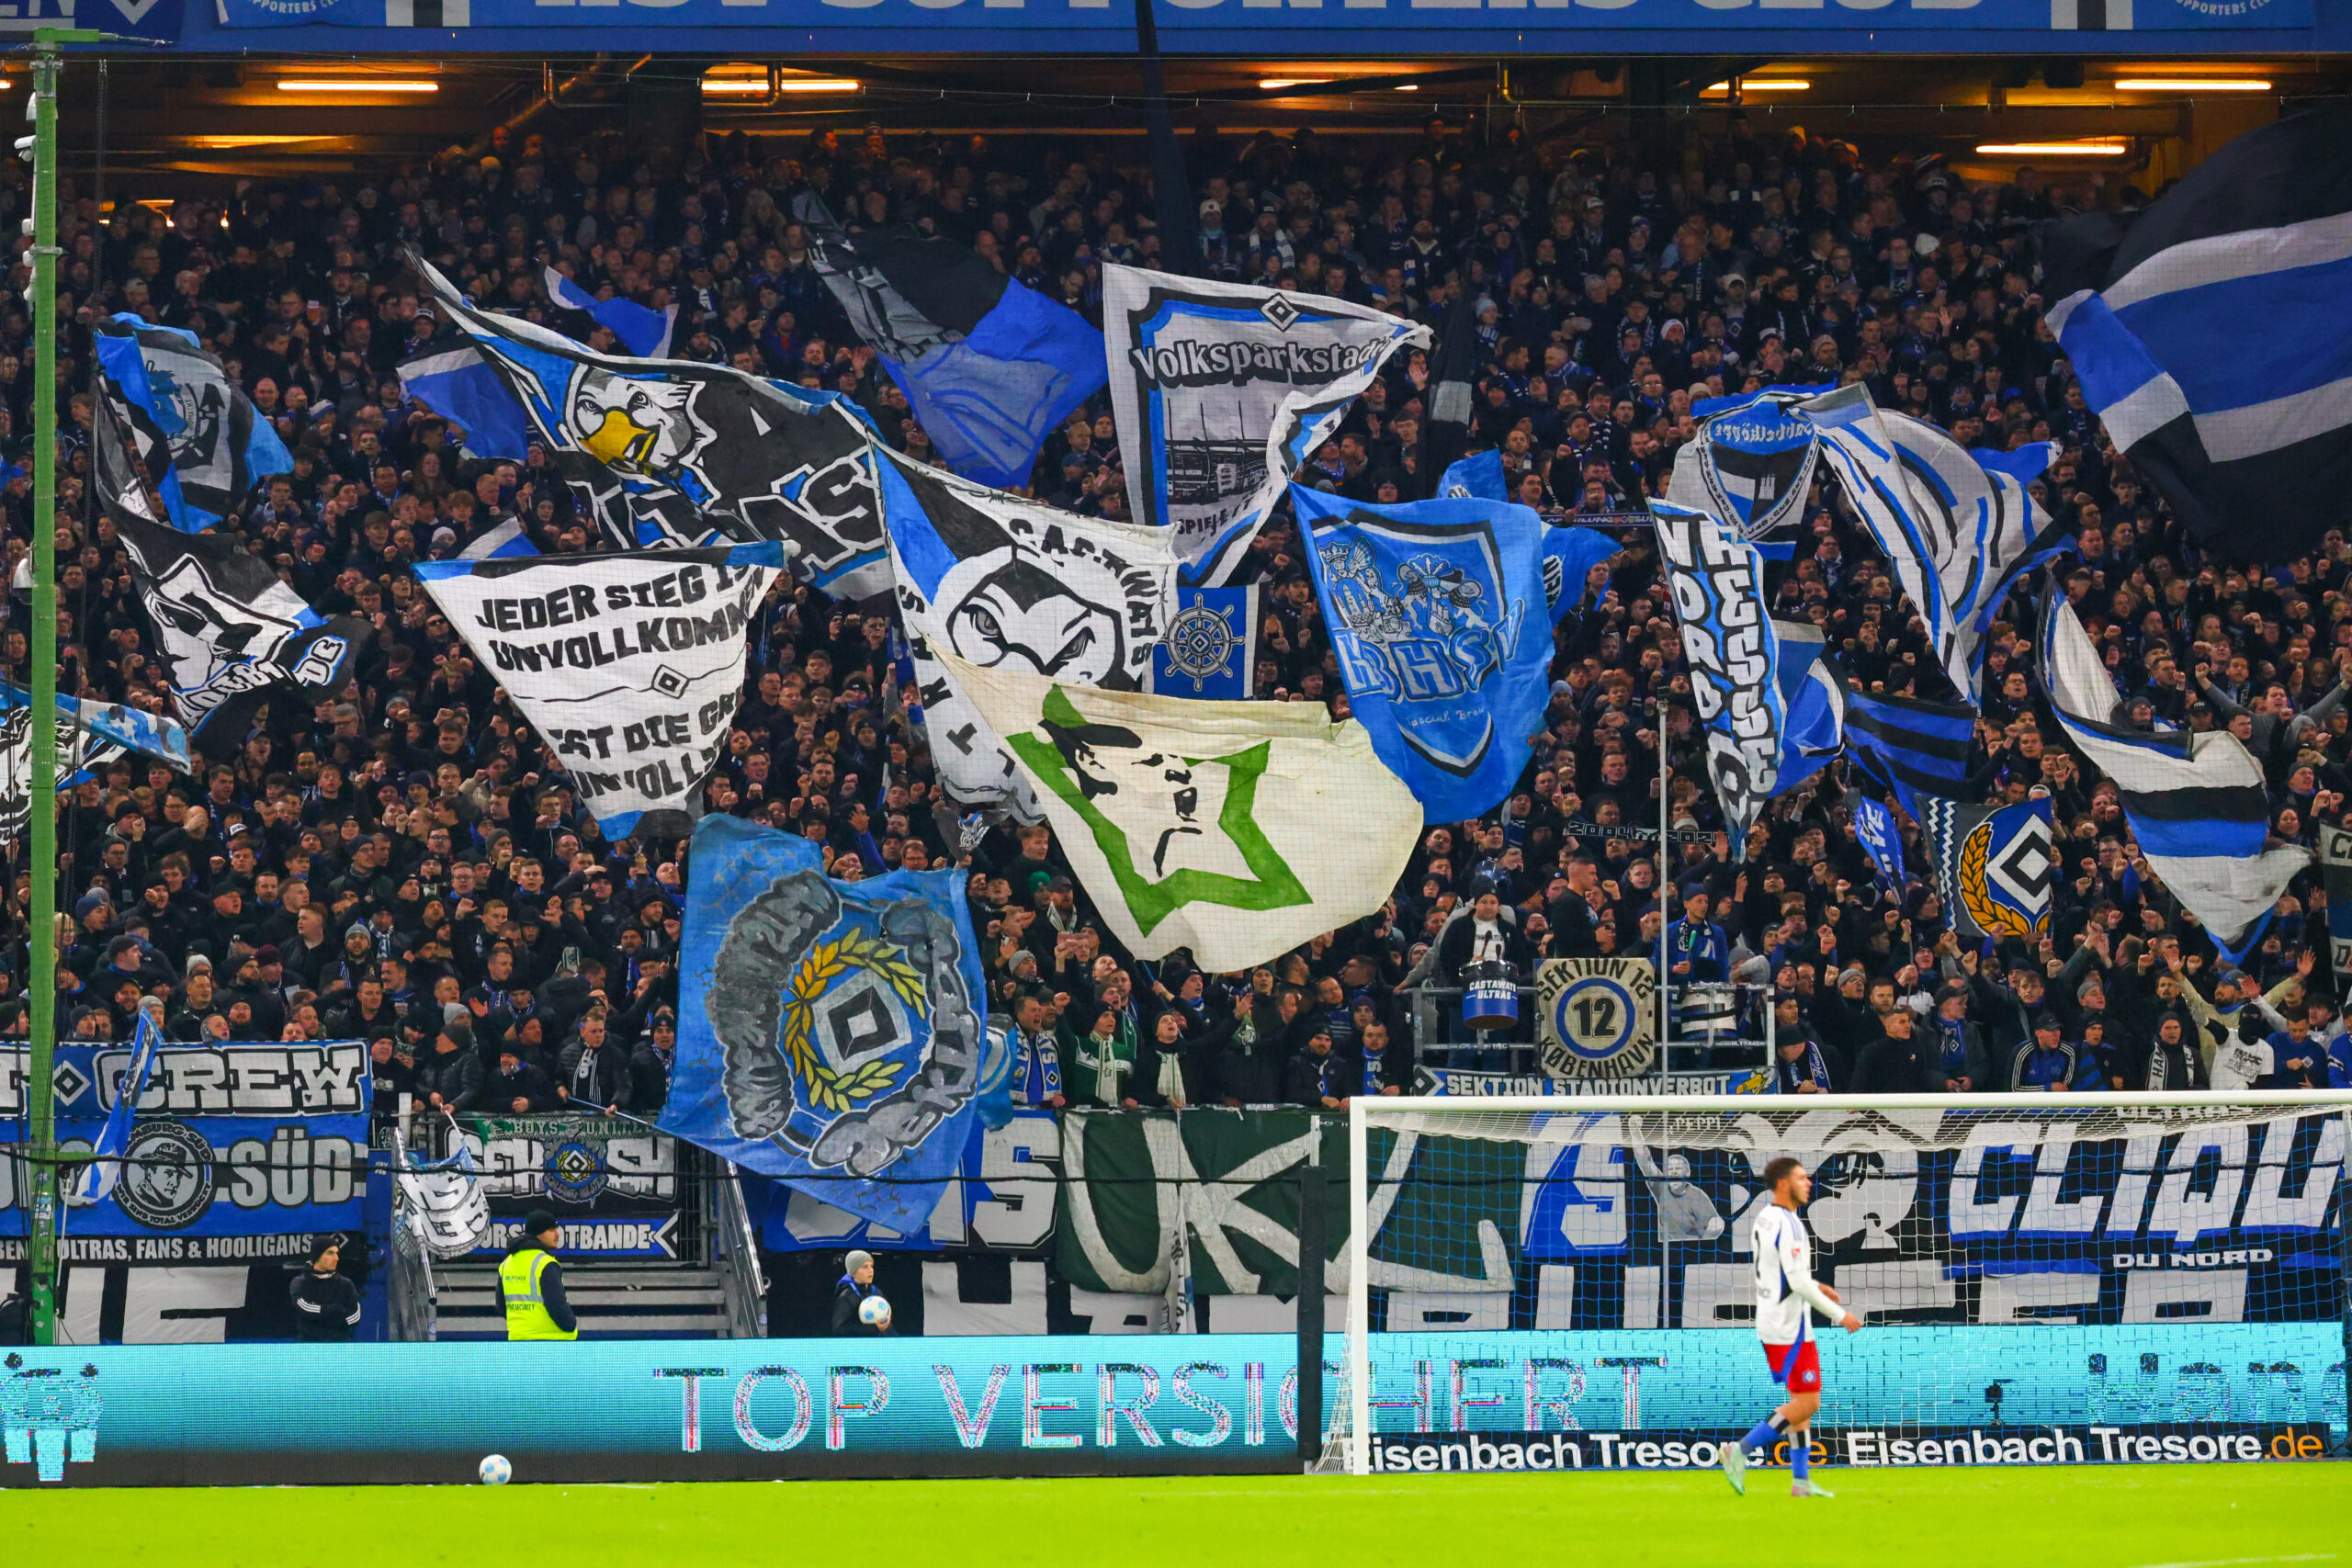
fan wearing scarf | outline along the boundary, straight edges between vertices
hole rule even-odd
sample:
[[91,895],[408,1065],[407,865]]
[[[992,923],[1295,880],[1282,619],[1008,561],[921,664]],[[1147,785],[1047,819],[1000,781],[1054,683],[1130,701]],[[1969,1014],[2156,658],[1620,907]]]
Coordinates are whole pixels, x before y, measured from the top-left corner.
[[1123,1010],[1105,1005],[1095,1010],[1091,1032],[1080,1035],[1064,1030],[1064,1055],[1073,1068],[1069,1086],[1075,1090],[1080,1103],[1108,1109],[1136,1109],[1136,1086],[1129,1082],[1138,1066],[1138,1044],[1132,1019]]

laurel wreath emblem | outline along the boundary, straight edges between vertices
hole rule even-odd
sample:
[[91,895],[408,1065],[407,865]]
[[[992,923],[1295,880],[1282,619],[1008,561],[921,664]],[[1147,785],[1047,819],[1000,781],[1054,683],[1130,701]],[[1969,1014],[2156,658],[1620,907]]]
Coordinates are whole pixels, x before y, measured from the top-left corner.
[[876,937],[852,929],[834,940],[814,943],[786,984],[781,1041],[797,1073],[808,1086],[811,1101],[830,1111],[843,1111],[890,1089],[905,1065],[883,1060],[868,1062],[843,1074],[826,1065],[812,1041],[815,1005],[837,977],[861,968],[872,971],[919,1015],[925,1015],[923,982],[914,965],[907,961],[904,949]]
[[1982,931],[1995,935],[2030,936],[2035,929],[2019,914],[1996,903],[1989,894],[1987,874],[1992,831],[1989,821],[1980,824],[1963,838],[1960,851],[1957,882],[1969,914]]

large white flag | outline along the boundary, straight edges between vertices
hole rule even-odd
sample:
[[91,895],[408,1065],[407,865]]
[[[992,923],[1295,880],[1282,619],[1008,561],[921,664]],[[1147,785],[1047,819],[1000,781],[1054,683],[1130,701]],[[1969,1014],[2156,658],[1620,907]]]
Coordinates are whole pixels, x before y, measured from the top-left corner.
[[948,683],[933,652],[942,649],[982,668],[1006,668],[1104,689],[1136,691],[1149,684],[1153,653],[1174,616],[1177,565],[1166,530],[1086,518],[876,449],[876,478],[884,506],[897,601],[906,628],[934,766],[949,795],[963,806],[1030,822],[1039,819],[1034,793],[979,713]]
[[1248,968],[1379,909],[1393,889],[1421,829],[1421,805],[1379,760],[1363,726],[1351,720],[1333,724],[1319,705],[1210,701],[1097,690],[1002,669],[984,670],[942,653],[948,677],[974,704],[1035,781],[1044,810],[1078,877],[1117,940],[1137,958],[1159,958],[1181,947],[1213,973]]
[[1137,522],[1172,526],[1187,584],[1216,586],[1231,581],[1263,522],[1287,484],[1398,348],[1430,344],[1427,326],[1332,298],[1105,265],[1103,314],[1112,409]]
[[681,837],[691,831],[695,793],[720,753],[743,686],[749,623],[784,565],[781,544],[765,543],[655,551],[421,563],[413,570],[470,649],[557,755],[573,788],[610,840],[645,832]]

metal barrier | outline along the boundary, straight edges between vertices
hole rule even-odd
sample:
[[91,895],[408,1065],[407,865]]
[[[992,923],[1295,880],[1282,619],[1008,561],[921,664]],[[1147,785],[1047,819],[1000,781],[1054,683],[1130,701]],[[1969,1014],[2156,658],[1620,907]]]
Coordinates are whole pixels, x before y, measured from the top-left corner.
[[767,1335],[766,1296],[768,1287],[760,1263],[757,1235],[742,1197],[740,1182],[733,1165],[712,1159],[717,1168],[702,1185],[706,1206],[705,1234],[708,1238],[712,1263],[725,1292],[726,1338],[757,1338]]

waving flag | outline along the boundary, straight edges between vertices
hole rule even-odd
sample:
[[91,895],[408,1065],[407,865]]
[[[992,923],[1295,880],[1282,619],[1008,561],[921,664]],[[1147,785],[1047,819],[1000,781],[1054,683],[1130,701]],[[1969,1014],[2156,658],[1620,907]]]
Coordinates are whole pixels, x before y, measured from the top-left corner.
[[1819,391],[1819,388],[1774,387],[1737,396],[1701,400],[1692,405],[1699,421],[1697,435],[1679,451],[1668,481],[1667,498],[1679,504],[1709,509],[1730,523],[1747,539],[1760,545],[1768,558],[1787,559],[1791,547],[1787,542],[1767,547],[1768,536],[1784,532],[1799,522],[1811,485],[1819,449],[1812,423],[1790,411]]
[[1543,595],[1543,521],[1529,508],[1481,500],[1439,500],[1381,507],[1294,485],[1290,492],[1310,570],[1354,716],[1369,733],[1374,751],[1421,802],[1429,823],[1459,822],[1481,816],[1508,796],[1524,769],[1550,697],[1545,675],[1553,652],[1549,623],[1533,613]]
[[1915,820],[1922,819],[1921,795],[1956,801],[1962,795],[1973,750],[1977,714],[1967,706],[1847,690],[1843,697],[1845,745],[1849,755],[1894,795],[1896,801]]
[[1499,449],[1490,449],[1453,462],[1442,475],[1436,499],[1476,499],[1501,502],[1509,500],[1506,475]]
[[1254,583],[1244,587],[1181,590],[1165,634],[1154,648],[1150,690],[1158,694],[1228,701],[1248,700],[1255,696],[1253,654],[1260,620],[1260,586]]
[[1592,570],[1605,563],[1625,547],[1611,536],[1587,526],[1545,525],[1542,544],[1544,590],[1552,623],[1555,626],[1566,615],[1578,608],[1591,593],[1587,582]]
[[133,584],[154,630],[157,649],[170,674],[173,697],[191,740],[208,756],[224,759],[243,743],[250,716],[275,685],[291,685],[311,702],[340,688],[375,628],[356,616],[322,616],[233,537],[182,534],[109,505],[108,517],[130,556]]
[[1981,696],[1984,638],[2013,585],[2064,547],[2068,533],[2041,512],[2025,487],[2055,459],[2055,443],[2038,443],[2010,453],[1968,451],[1933,424],[1877,410],[1865,385],[1856,383],[1794,405],[1816,428],[1849,499],[1879,546],[1928,629],[1937,658],[1954,684],[1973,705]]
[[811,394],[786,383],[693,362],[641,360],[602,355],[522,319],[476,310],[428,262],[411,257],[442,305],[522,404],[533,429],[588,514],[624,550],[775,540],[794,546],[793,570],[810,583],[838,596],[866,597],[887,592],[889,580],[868,449],[869,428],[836,393]]
[[2048,932],[2054,860],[2052,804],[2046,795],[2010,807],[1966,806],[1934,797],[1922,799],[1920,821],[1944,912],[1955,931],[1973,939],[2034,939]]
[[1333,723],[1319,704],[1213,702],[1085,688],[1005,669],[982,670],[944,655],[949,680],[974,703],[1030,775],[1057,841],[1118,943],[1138,959],[1157,959],[1185,947],[1198,965],[1215,974],[1247,968],[1380,909],[1419,837],[1423,810],[1404,784],[1382,763],[1361,723]]
[[116,1088],[114,1102],[75,1185],[74,1198],[85,1204],[101,1201],[119,1183],[139,1103],[144,1093],[162,1036],[161,1002],[152,997],[141,999],[130,1060]]
[[2276,563],[2312,552],[2328,530],[2345,526],[2345,498],[2352,492],[2352,317],[2343,307],[2352,271],[2352,110],[2334,103],[2290,116],[2241,136],[2201,163],[2124,227],[2109,213],[2090,213],[2050,226],[2041,236],[2047,321],[2114,444],[2152,481],[2199,543],[2231,558]]
[[1176,564],[1165,530],[1088,518],[956,477],[886,451],[877,455],[899,611],[907,627],[933,763],[949,795],[962,805],[1034,822],[1037,808],[1024,775],[978,710],[945,676],[939,657],[946,651],[985,669],[1015,669],[1070,682],[1114,690],[1140,691],[1150,682],[1154,651],[1174,618]]
[[1103,271],[1105,333],[1112,408],[1137,522],[1171,526],[1186,584],[1222,585],[1231,581],[1283,489],[1398,349],[1430,344],[1430,330],[1401,318],[1329,298],[1105,265]]
[[986,1069],[986,981],[960,871],[894,872],[843,884],[826,877],[820,848],[799,836],[718,814],[704,817],[694,834],[682,964],[678,1046],[660,1128],[862,1218],[910,1234],[922,1227],[965,1150]]
[[469,560],[499,559],[535,556],[540,553],[531,540],[522,518],[515,517],[487,530],[459,551],[458,558]]
[[102,320],[94,328],[101,434],[96,448],[104,493],[119,501],[137,493],[140,484],[122,458],[134,453],[160,494],[172,525],[192,532],[218,524],[266,477],[291,471],[291,457],[276,433],[194,333],[123,314]]
[[586,313],[617,338],[631,357],[660,359],[668,355],[679,308],[673,303],[658,311],[621,297],[606,299],[594,295],[552,266],[543,268],[543,284],[551,301],[564,309]]
[[1865,795],[1856,799],[1853,810],[1853,824],[1856,836],[1875,867],[1881,886],[1899,892],[1906,886],[1902,837],[1894,817],[1884,805]]
[[[1790,724],[1779,634],[1765,607],[1762,560],[1756,548],[1707,512],[1656,500],[1650,503],[1686,657],[1691,667],[1693,700],[1707,739],[1708,768],[1736,853],[1769,800],[1778,793]],[[1806,655],[1817,660],[1820,643],[1816,633]]]
[[477,458],[526,458],[532,438],[527,412],[495,369],[469,340],[436,349],[407,358],[398,368],[405,394],[458,427],[465,455]]
[[2199,734],[2174,729],[2143,733],[2120,720],[2120,699],[2096,649],[2064,595],[2050,593],[2043,608],[2041,670],[2052,705],[2071,742],[2116,784],[2132,831],[2151,867],[2233,962],[2240,960],[2258,938],[2278,899],[2313,857],[2302,846],[2268,847],[2269,814],[2264,771],[2238,739],[2224,728]]
[[1025,487],[1045,438],[1104,384],[1103,335],[1076,312],[1011,278],[967,246],[925,235],[908,223],[848,235],[813,191],[794,197],[794,210],[810,242],[810,261],[862,341],[874,347],[934,446],[958,474],[998,488]]
[[684,836],[698,808],[698,792],[721,753],[742,690],[751,620],[783,566],[782,547],[772,542],[707,548],[418,563],[412,570],[487,672],[554,750],[571,784],[609,840],[636,835]]

